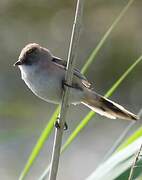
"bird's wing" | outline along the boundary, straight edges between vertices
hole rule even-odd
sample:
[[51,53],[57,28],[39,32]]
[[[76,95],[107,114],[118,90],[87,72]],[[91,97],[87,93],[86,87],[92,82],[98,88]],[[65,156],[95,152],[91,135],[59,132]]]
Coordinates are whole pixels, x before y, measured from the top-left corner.
[[52,60],[56,65],[62,67],[60,68],[66,69],[67,63],[67,61],[65,61],[59,58],[54,56]]
[[[82,74],[81,74],[79,70],[75,68],[74,71],[74,75],[81,79],[82,81],[82,83],[85,87],[90,88],[91,85],[90,82],[88,82],[87,78]],[[67,61],[65,61],[59,58],[54,56],[52,60],[57,66],[66,70],[67,65]]]

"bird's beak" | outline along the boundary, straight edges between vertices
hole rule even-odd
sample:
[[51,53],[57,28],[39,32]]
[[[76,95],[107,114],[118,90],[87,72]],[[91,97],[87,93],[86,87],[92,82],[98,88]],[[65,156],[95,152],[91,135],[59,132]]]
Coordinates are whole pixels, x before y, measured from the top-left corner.
[[12,65],[15,66],[22,65],[22,62],[19,60]]

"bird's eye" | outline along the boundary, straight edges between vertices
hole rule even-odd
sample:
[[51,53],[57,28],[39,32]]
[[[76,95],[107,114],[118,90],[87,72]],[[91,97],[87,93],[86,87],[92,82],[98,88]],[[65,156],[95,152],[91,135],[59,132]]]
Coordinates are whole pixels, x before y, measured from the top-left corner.
[[35,47],[33,48],[32,48],[29,50],[27,52],[28,55],[31,54],[35,52],[37,48]]

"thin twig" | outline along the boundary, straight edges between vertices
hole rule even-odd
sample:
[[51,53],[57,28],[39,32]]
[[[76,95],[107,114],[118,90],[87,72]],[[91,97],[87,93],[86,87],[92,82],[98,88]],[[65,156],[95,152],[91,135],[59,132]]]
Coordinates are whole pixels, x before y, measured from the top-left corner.
[[[62,140],[62,137],[64,129],[65,119],[67,113],[68,105],[69,93],[69,89],[66,85],[64,93],[63,94],[61,106],[60,116],[59,123],[59,128],[56,128],[55,133],[55,135],[53,149],[51,162],[51,166],[49,176],[49,180],[56,180],[57,173],[58,169],[60,153]],[[70,85],[71,84],[72,84],[73,71],[74,67],[75,59],[77,52],[77,48],[79,40],[79,36],[81,27],[81,21],[83,10],[84,0],[77,0],[76,10],[75,17],[73,25],[71,38],[69,50],[68,55],[67,70],[65,76],[65,82]]]
[[135,158],[132,165],[129,176],[128,180],[132,180],[133,176],[134,169],[136,166],[136,164],[139,159],[140,154],[142,150],[142,143],[138,151],[135,156]]
[[[113,145],[105,155],[102,161],[103,162],[111,156],[120,145],[125,139],[133,127],[137,124],[142,123],[140,122],[141,120],[137,121],[134,121],[130,122],[130,123],[124,130]],[[137,115],[140,119],[142,115],[142,108]]]

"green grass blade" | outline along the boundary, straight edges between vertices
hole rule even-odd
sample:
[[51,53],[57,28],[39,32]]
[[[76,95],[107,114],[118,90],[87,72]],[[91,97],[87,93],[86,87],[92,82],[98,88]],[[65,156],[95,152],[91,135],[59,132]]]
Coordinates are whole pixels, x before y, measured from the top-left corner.
[[[77,136],[79,133],[88,123],[95,114],[93,111],[90,111],[86,116],[76,128],[73,132],[69,137],[65,143],[62,148],[62,151],[64,151],[71,143]],[[124,80],[129,74],[133,69],[134,71],[134,69],[139,62],[140,64],[141,59],[142,61],[142,56],[141,56],[125,71],[124,73],[114,84],[108,91],[105,95],[107,97],[111,96],[118,87]]]
[[139,125],[141,125],[142,110],[142,109],[141,109],[138,114],[138,115],[140,119],[137,123],[137,127],[139,127],[137,130],[124,141],[123,140],[123,144],[122,142],[118,147],[119,148],[114,149],[116,150],[116,152],[126,147],[134,141],[141,136],[142,136],[142,125],[140,128]]
[[142,174],[141,174],[134,180],[142,180]]
[[141,127],[134,133],[126,140],[118,147],[117,151],[119,151],[125,148],[130,144],[132,143],[137,139],[142,136],[142,127]]
[[105,95],[105,97],[107,97],[111,96],[116,89],[121,83],[128,75],[135,67],[139,62],[140,64],[141,59],[142,61],[142,56],[140,56],[126,71],[125,72],[117,81],[110,89]]
[[[136,153],[139,149],[141,145],[142,139],[142,137],[139,138],[127,147],[124,149],[114,154],[108,159],[103,163],[96,169],[91,174],[86,180],[92,180],[96,179],[103,180],[118,179],[116,180],[128,179],[129,174],[128,172],[127,177],[119,178],[123,173],[123,176],[125,172],[129,170],[134,160],[134,157]],[[136,173],[138,174],[137,175],[135,174],[137,176],[139,175],[141,171],[141,169],[139,169],[140,171]],[[141,164],[136,164],[139,165]]]
[[[125,148],[118,152],[117,152],[114,154],[101,164],[90,174],[88,178],[84,178],[87,180],[92,180],[97,179],[101,180],[105,179],[106,180],[115,179],[119,180],[128,179],[130,168],[134,160],[134,157],[133,157],[137,151],[138,151],[142,141],[142,137],[140,137],[135,140],[137,141],[135,141],[130,144]],[[50,167],[50,165],[46,171],[45,171],[43,175],[39,180],[43,180],[47,179],[47,174]],[[139,173],[140,172],[136,172],[135,171],[135,176],[137,174],[138,177]],[[142,158],[140,163],[136,165],[140,165],[141,168]],[[124,178],[124,174],[126,174],[127,172],[127,179],[126,177]],[[118,178],[122,176],[123,178],[121,179],[122,178]]]
[[81,72],[83,73],[87,73],[86,72],[88,68],[91,64],[102,47],[107,39],[111,33],[112,31],[116,26],[125,14],[128,9],[134,1],[135,0],[130,0],[120,13],[118,16],[111,25],[104,35],[101,39],[97,46],[91,54],[90,56],[83,67]]
[[[38,155],[43,146],[43,145],[48,138],[52,130],[57,117],[59,112],[59,106],[58,106],[49,121],[49,122],[46,127],[43,131],[37,142],[37,143],[34,148],[26,164],[22,173],[21,172],[20,180],[24,179],[24,178],[28,172],[34,161]],[[107,39],[113,30],[124,15],[130,6],[133,2],[135,0],[129,0],[127,4],[122,10],[118,16],[112,24],[99,43],[90,56],[84,65],[81,71],[82,73],[86,73],[87,71],[87,70],[95,58],[97,54],[100,50]],[[92,116],[93,118],[94,112],[90,112],[88,115],[88,119],[90,115],[90,119]],[[82,121],[82,126],[86,126],[85,125],[86,123],[84,120],[84,125]],[[87,118],[86,119],[87,121]]]
[[49,136],[51,133],[52,129],[54,125],[54,123],[58,116],[60,108],[60,106],[58,106],[58,107],[52,116],[52,117],[47,125],[43,131],[37,142],[37,143],[34,148],[27,162],[25,167],[20,176],[19,180],[20,180],[24,179],[33,163],[35,159],[38,155],[46,140]]
[[[141,122],[140,120],[138,121],[131,121],[129,124],[120,135],[116,140],[112,146],[105,155],[103,159],[102,158],[102,162],[103,162],[107,159],[115,152],[117,152],[117,150],[121,145],[124,141],[126,141],[127,136],[128,138],[128,133],[132,131],[131,130],[137,123],[137,127],[139,127],[140,124],[141,126]],[[142,115],[142,110],[141,108],[137,115],[140,119]]]

